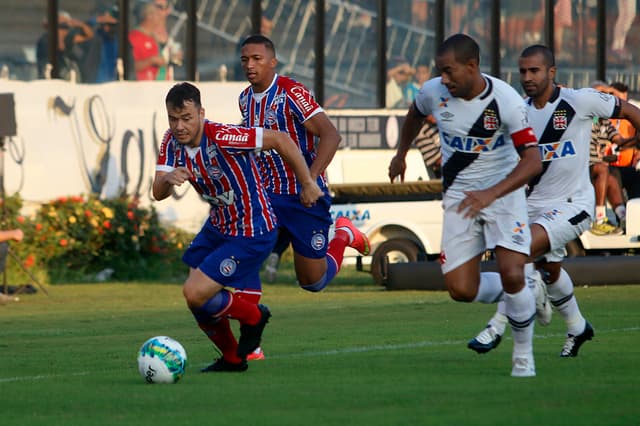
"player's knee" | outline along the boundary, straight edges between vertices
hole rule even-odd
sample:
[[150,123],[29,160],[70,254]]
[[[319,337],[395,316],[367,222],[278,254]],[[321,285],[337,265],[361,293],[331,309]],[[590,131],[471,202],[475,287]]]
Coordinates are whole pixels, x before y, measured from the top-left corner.
[[196,308],[202,306],[212,295],[205,291],[205,289],[200,286],[196,283],[189,279],[185,283],[182,290],[186,302],[189,308]]
[[515,293],[522,289],[523,286],[525,285],[524,272],[522,268],[512,268],[505,269],[500,271],[501,280],[503,284],[503,288],[510,293]]
[[445,282],[446,286],[450,296],[454,300],[460,302],[472,302],[476,295],[474,290],[460,282]]

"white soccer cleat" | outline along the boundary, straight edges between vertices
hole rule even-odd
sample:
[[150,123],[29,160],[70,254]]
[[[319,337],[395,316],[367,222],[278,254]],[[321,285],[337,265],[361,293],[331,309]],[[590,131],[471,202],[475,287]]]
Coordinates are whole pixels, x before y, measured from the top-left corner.
[[532,353],[524,355],[514,356],[512,359],[512,368],[511,377],[535,377],[536,375],[534,358]]
[[535,295],[537,321],[542,326],[546,326],[550,324],[552,315],[552,309],[547,290],[547,287],[541,276],[540,272],[536,270],[534,273],[527,276],[528,282],[533,284],[531,287]]

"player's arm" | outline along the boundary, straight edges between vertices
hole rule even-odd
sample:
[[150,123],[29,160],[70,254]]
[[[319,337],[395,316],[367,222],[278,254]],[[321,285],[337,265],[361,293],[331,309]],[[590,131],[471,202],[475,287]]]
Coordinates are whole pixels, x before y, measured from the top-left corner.
[[156,170],[152,188],[152,191],[154,199],[159,201],[164,199],[171,195],[174,186],[179,186],[190,179],[192,176],[191,172],[186,167],[178,167],[169,172],[164,170]]
[[392,183],[398,175],[402,183],[404,179],[406,168],[406,155],[423,124],[425,117],[417,108],[415,102],[410,106],[401,130],[400,139],[395,156],[391,160],[388,171],[388,175]]
[[332,160],[340,144],[341,138],[337,130],[325,112],[319,112],[304,122],[304,127],[319,138],[316,150],[317,154],[316,158],[310,167],[311,176],[315,179],[324,172]]
[[317,199],[324,195],[322,190],[321,190],[312,176],[304,158],[301,153],[298,147],[286,133],[272,130],[264,129],[262,139],[263,137],[262,145],[264,150],[274,149],[292,167],[297,179],[301,185],[300,200],[304,206],[309,207],[315,203]]

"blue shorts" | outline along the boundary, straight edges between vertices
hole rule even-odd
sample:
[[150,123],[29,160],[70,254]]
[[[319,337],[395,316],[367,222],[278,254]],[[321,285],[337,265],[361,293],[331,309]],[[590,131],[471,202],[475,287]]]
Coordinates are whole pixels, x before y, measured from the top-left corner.
[[332,223],[330,212],[331,198],[326,192],[324,196],[318,199],[315,205],[309,208],[303,206],[298,195],[286,195],[270,194],[271,203],[277,218],[280,231],[289,237],[294,251],[304,257],[316,259],[326,257],[329,229]]
[[274,247],[277,237],[277,231],[273,230],[265,234],[253,237],[240,237],[228,236],[221,233],[212,226],[208,219],[183,255],[182,260],[193,269],[198,268],[210,278],[222,285],[238,289],[261,290],[261,284],[259,273],[262,265]]

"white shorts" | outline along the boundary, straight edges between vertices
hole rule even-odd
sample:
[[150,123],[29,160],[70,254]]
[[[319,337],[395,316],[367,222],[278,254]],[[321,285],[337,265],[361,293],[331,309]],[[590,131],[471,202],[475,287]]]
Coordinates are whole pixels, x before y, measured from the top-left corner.
[[481,211],[479,215],[473,218],[464,218],[462,214],[456,213],[459,203],[465,198],[464,194],[446,193],[443,198],[443,205],[444,211],[441,262],[442,273],[446,273],[455,269],[474,257],[498,246],[528,255],[530,254],[531,235],[527,219],[527,208],[524,188],[512,192],[496,200],[489,206]]
[[529,219],[531,224],[538,224],[544,228],[548,236],[550,244],[550,251],[542,257],[548,262],[561,262],[567,254],[565,248],[567,243],[577,238],[584,232],[590,228],[592,223],[592,217],[588,212],[593,211],[593,206],[580,203],[565,201],[553,201],[546,205],[542,206],[529,205]]

